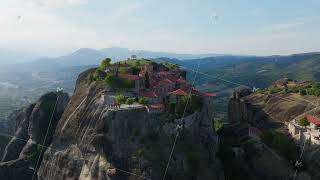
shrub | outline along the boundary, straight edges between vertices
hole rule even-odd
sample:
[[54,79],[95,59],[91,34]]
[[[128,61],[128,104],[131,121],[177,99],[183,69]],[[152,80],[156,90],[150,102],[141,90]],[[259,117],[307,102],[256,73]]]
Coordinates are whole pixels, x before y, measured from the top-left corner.
[[306,117],[304,117],[300,119],[299,118],[298,123],[301,127],[302,126],[306,127],[307,126],[310,124]]
[[96,81],[94,74],[95,73],[90,73],[89,78],[90,82]]
[[124,95],[120,94],[121,95],[117,95],[115,98],[116,102],[119,103],[125,103],[126,101],[126,99]]
[[142,97],[140,98],[139,98],[138,102],[143,105],[147,104],[147,99],[143,97]]
[[301,89],[303,90],[300,90],[299,94],[300,92],[300,95],[305,96],[303,95],[307,95],[307,93],[305,89]]
[[144,157],[145,155],[145,151],[143,149],[139,149],[137,152],[137,155],[140,157]]
[[273,87],[269,89],[270,93],[272,94],[277,93],[283,90],[280,88]]
[[134,99],[133,98],[129,98],[126,100],[126,104],[129,105],[133,104],[134,103]]

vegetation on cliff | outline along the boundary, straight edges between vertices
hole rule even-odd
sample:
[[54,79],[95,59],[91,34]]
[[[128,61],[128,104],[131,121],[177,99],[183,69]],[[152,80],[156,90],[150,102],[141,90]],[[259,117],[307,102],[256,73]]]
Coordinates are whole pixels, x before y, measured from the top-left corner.
[[255,93],[266,94],[285,93],[298,93],[301,95],[308,95],[320,97],[320,83],[314,82],[298,82],[290,79],[286,79],[281,82],[274,84],[268,88],[263,89],[259,89],[255,91]]
[[298,124],[301,126],[305,127],[309,125],[310,124],[306,117],[301,117],[303,118],[298,119]]
[[299,149],[294,142],[293,139],[291,139],[287,136],[285,134],[274,131],[267,131],[266,133],[265,131],[261,137],[261,140],[267,145],[273,149],[280,155],[283,157],[284,157],[293,165],[298,158],[299,156]]
[[177,118],[181,118],[184,114],[184,116],[187,116],[194,113],[202,108],[203,104],[203,102],[201,98],[197,96],[194,95],[190,96],[185,96],[180,99],[176,104],[170,105],[174,107],[174,111]]

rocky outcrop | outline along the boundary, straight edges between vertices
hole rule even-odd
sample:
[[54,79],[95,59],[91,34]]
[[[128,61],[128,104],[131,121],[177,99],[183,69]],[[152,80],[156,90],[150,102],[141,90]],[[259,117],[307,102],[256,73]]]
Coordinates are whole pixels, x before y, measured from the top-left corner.
[[41,97],[38,102],[18,111],[11,115],[9,121],[15,125],[10,128],[16,132],[12,133],[2,134],[11,138],[10,142],[6,145],[0,166],[0,174],[5,174],[8,179],[17,179],[17,177],[25,177],[21,179],[26,179],[27,175],[36,168],[36,164],[41,163],[41,158],[45,150],[44,147],[48,146],[52,141],[52,136],[59,120],[69,100],[68,94],[59,92],[57,93],[49,93]]
[[7,145],[10,141],[11,140],[13,135],[17,132],[18,129],[21,125],[25,118],[26,117],[30,116],[30,108],[32,109],[34,105],[34,104],[26,108],[22,108],[22,109],[15,111],[4,121],[0,124],[0,157],[2,158],[4,152]]
[[[81,74],[77,82],[76,89],[62,117],[57,126],[52,145],[45,153],[44,158],[38,173],[39,179],[48,180],[74,179],[87,180],[105,179],[120,180],[131,180],[144,178],[157,180],[163,177],[172,148],[176,137],[177,141],[171,159],[166,177],[167,180],[180,179],[186,180],[197,179],[207,179],[218,180],[223,179],[223,173],[221,169],[219,160],[216,156],[218,148],[218,139],[213,129],[211,108],[204,106],[202,110],[186,118],[186,128],[182,130],[176,128],[178,123],[171,115],[165,112],[150,113],[142,106],[122,107],[119,109],[109,108],[108,98],[117,95],[101,83],[97,82],[90,83],[88,79],[89,73],[93,70],[89,70]],[[178,130],[179,136],[175,136]]]
[[[231,122],[244,122],[261,129],[278,128],[282,127],[285,123],[292,120],[296,117],[314,108],[316,106],[306,100],[305,101],[305,97],[301,97],[297,94],[271,94],[244,93],[242,89],[241,91],[235,91],[230,99],[228,107],[228,112],[229,118]],[[248,92],[247,90],[244,91]]]
[[[19,160],[15,160],[3,163],[0,163],[0,174],[1,180],[25,180],[32,179],[34,172],[34,170],[33,169],[29,167],[29,162],[23,159],[17,159]],[[38,177],[33,178],[36,180],[37,178]]]
[[12,135],[15,137],[12,137],[10,141],[7,145],[5,149],[4,156],[3,154],[2,161],[4,162],[12,160],[18,159],[19,156],[21,151],[27,142],[29,138],[27,130],[28,129],[29,121],[32,111],[36,104],[32,104],[27,108],[17,111],[19,113],[15,116],[13,116],[14,118],[10,120],[13,121],[17,122],[16,131],[13,133],[8,135]]
[[[316,104],[318,100],[317,97],[307,96],[300,96],[299,94],[289,93],[288,94],[282,93],[269,94],[251,93],[245,93],[241,91],[235,91],[229,102],[229,116],[231,124],[222,128],[220,135],[225,136],[230,135],[229,139],[246,139],[248,136],[248,127],[251,126],[257,127],[261,130],[265,130],[272,129],[287,134],[288,132],[286,123],[306,113],[315,113],[318,109]],[[313,180],[319,179],[320,175],[317,170],[320,168],[319,159],[319,147],[308,147],[306,146],[303,154],[303,161],[307,171],[298,173],[297,179],[308,179],[301,176],[306,173]],[[264,169],[251,170],[257,172],[257,174],[262,174],[267,171]]]

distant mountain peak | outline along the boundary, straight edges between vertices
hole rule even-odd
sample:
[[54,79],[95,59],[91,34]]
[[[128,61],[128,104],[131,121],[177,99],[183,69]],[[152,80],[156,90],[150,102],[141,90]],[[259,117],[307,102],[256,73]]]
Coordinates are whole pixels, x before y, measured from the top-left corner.
[[102,53],[98,50],[89,48],[81,48],[76,51],[71,54],[81,54],[96,53]]

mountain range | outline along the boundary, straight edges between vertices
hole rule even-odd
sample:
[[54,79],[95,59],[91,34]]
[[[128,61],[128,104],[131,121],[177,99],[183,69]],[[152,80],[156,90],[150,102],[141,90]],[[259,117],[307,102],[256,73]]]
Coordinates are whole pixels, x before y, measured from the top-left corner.
[[[311,53],[297,54],[285,56],[247,56],[233,55],[211,54],[203,55],[181,54],[141,51],[134,51],[124,48],[111,48],[99,50],[84,48],[76,51],[70,54],[54,58],[43,58],[31,61],[21,63],[21,60],[12,60],[12,63],[17,62],[15,64],[0,66],[0,117],[4,117],[9,113],[8,109],[15,109],[34,100],[44,93],[59,87],[65,88],[66,92],[72,93],[77,76],[86,69],[97,66],[103,58],[108,57],[112,58],[114,62],[125,59],[135,54],[139,58],[149,58],[157,62],[167,62],[177,64],[188,70],[195,71],[199,62],[199,73],[196,80],[196,85],[201,85],[206,84],[206,86],[201,88],[208,89],[228,95],[229,89],[241,84],[251,87],[265,88],[269,86],[278,79],[286,77],[303,81],[307,80],[320,81],[320,53]],[[0,54],[0,59],[2,60],[8,56]],[[194,73],[188,73],[191,79]]]
[[32,56],[23,55],[23,53],[16,53],[8,51],[0,51],[0,58],[4,60],[1,62],[12,62],[10,63],[2,63],[1,65],[11,64],[25,62],[24,65],[25,68],[33,68],[46,67],[51,68],[55,67],[72,66],[77,66],[96,65],[100,63],[101,59],[107,57],[112,58],[113,62],[129,58],[133,55],[135,55],[139,58],[145,58],[152,59],[165,57],[165,58],[185,60],[188,59],[196,59],[208,57],[212,57],[223,56],[223,54],[183,54],[175,53],[159,52],[140,50],[131,50],[127,48],[113,47],[111,48],[106,48],[99,50],[87,48],[82,48],[70,54],[65,55],[52,58],[47,57],[35,59],[32,59]]

